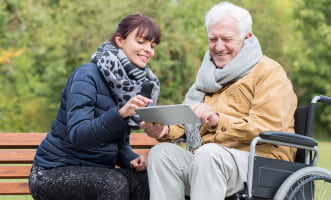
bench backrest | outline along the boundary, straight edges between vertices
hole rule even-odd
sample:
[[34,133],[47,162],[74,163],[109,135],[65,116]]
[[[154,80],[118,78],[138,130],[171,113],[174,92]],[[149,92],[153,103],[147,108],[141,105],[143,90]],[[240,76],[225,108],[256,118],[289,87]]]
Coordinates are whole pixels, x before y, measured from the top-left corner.
[[[30,172],[31,166],[36,150],[38,146],[45,137],[47,133],[0,133],[0,195],[20,195],[29,194],[28,184],[27,180]],[[132,133],[130,139],[131,145],[136,153],[143,155],[147,155],[150,148],[154,145],[158,143],[158,141],[154,139],[149,137],[144,133]],[[22,180],[13,181],[9,179],[24,179]]]

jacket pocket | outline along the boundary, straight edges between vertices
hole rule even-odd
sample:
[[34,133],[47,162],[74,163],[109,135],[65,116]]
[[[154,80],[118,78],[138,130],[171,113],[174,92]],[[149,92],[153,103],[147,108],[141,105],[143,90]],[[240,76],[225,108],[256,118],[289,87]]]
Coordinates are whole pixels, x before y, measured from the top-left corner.
[[244,88],[243,90],[243,88],[239,86],[238,89],[240,97],[241,95],[241,99],[242,99],[250,106],[252,98],[251,95],[250,96],[247,90],[246,92]]

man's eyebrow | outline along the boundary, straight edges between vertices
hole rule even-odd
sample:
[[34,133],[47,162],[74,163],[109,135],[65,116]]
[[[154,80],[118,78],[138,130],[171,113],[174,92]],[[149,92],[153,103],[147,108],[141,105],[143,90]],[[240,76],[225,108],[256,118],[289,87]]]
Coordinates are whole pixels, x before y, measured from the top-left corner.
[[[221,35],[221,37],[226,38],[230,38],[235,36],[232,34],[224,34],[226,35]],[[218,36],[211,35],[206,36],[209,38],[213,38]]]
[[222,37],[229,38],[230,37],[234,37],[234,35],[232,34],[225,34],[227,35],[223,35]]

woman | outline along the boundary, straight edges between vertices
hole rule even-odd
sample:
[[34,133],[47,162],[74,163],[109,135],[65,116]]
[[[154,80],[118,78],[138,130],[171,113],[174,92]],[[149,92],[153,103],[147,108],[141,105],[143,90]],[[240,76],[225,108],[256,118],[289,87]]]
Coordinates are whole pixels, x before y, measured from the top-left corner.
[[[109,41],[101,44],[91,58],[91,62],[83,65],[76,69],[70,77],[63,91],[59,111],[50,131],[37,150],[29,180],[30,192],[34,199],[110,199],[114,200],[121,199],[149,199],[149,194],[146,170],[146,158],[133,152],[129,144],[129,136],[132,128],[138,128],[140,121],[135,112],[136,108],[147,106],[155,104],[159,94],[159,82],[147,65],[149,61],[154,55],[154,46],[160,43],[160,30],[157,24],[149,17],[142,15],[130,15],[123,19]],[[122,168],[115,168],[116,165]]]

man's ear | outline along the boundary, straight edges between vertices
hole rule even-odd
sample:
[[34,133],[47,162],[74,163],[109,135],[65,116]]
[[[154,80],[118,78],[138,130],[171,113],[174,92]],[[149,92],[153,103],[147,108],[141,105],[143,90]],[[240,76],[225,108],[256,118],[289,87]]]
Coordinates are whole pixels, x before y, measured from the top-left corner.
[[245,37],[245,39],[247,39],[251,37],[253,35],[252,32],[251,32],[247,33],[247,35]]
[[115,42],[118,47],[121,48],[122,48],[122,38],[120,36],[116,36],[115,38]]

